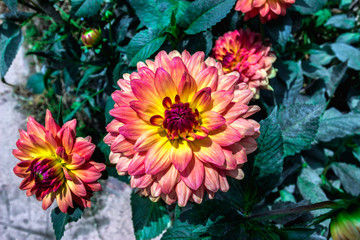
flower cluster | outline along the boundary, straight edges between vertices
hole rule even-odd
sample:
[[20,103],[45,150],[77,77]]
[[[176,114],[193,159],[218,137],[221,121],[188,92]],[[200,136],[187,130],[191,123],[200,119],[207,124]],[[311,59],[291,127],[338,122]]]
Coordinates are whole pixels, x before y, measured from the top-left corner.
[[213,57],[217,60],[222,63],[224,72],[227,73],[234,71],[238,71],[240,74],[239,83],[247,83],[249,87],[255,94],[254,98],[259,98],[260,87],[262,89],[273,90],[269,84],[269,78],[274,77],[276,73],[272,65],[275,61],[276,57],[274,53],[270,51],[270,46],[266,46],[262,43],[260,34],[252,32],[248,29],[244,30],[241,29],[226,33],[216,41],[213,51]]
[[110,161],[115,164],[119,175],[131,175],[131,187],[138,188],[141,195],[149,196],[154,202],[161,198],[169,205],[177,201],[179,206],[185,206],[189,200],[200,204],[206,192],[211,199],[218,190],[226,192],[229,188],[226,176],[242,179],[244,174],[240,167],[247,161],[247,154],[253,152],[257,147],[256,139],[259,134],[259,124],[255,121],[247,118],[261,109],[257,106],[248,106],[249,101],[253,98],[253,92],[249,90],[247,84],[238,84],[240,75],[236,72],[224,73],[221,63],[217,62],[212,58],[204,59],[205,55],[202,51],[191,55],[186,51],[180,53],[174,50],[168,54],[163,51],[156,56],[154,61],[138,62],[137,67],[138,71],[131,74],[125,74],[118,82],[120,89],[111,94],[116,104],[110,113],[115,119],[107,126],[108,133],[104,140],[111,148]]
[[260,19],[262,23],[264,23],[273,19],[275,19],[280,15],[284,16],[286,13],[286,9],[290,7],[291,5],[295,3],[295,0],[238,0],[235,7],[235,10],[245,13],[245,15],[244,19],[247,20],[254,17],[258,15],[260,15]]
[[91,206],[90,198],[93,192],[101,190],[101,185],[96,181],[101,177],[101,173],[105,168],[104,164],[94,162],[90,159],[95,149],[95,145],[91,143],[91,137],[82,138],[80,137],[76,138],[76,120],[69,121],[60,128],[53,118],[51,112],[47,110],[46,114],[45,127],[37,122],[34,118],[30,117],[27,124],[27,131],[19,130],[20,134],[20,138],[16,144],[18,149],[13,149],[13,155],[21,161],[14,168],[14,173],[18,176],[25,179],[20,183],[20,189],[27,190],[25,195],[30,196],[35,194],[37,199],[42,202],[42,208],[45,210],[56,200],[59,207],[62,212],[67,213],[69,207],[73,208],[75,203],[83,208]]

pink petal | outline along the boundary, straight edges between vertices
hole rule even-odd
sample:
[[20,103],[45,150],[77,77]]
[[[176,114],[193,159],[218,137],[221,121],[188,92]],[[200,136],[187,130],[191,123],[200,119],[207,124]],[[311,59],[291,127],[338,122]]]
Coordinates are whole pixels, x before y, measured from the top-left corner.
[[83,157],[84,159],[89,160],[93,153],[95,149],[95,145],[93,143],[85,141],[76,141],[74,145],[73,152],[74,153],[76,153]]
[[151,126],[146,124],[143,120],[136,120],[131,122],[130,122],[119,128],[119,133],[125,137],[125,138],[136,141],[144,132],[150,129],[155,128]]
[[198,74],[195,78],[198,88],[198,89],[202,89],[206,87],[210,87],[212,92],[216,91],[218,84],[218,71],[216,67],[209,67],[207,68],[206,68],[200,72]]
[[170,65],[171,72],[170,70],[171,76],[175,84],[175,86],[177,86],[179,85],[181,80],[183,76],[183,74],[188,73],[185,65],[180,57],[174,57],[171,62]]
[[232,100],[234,96],[233,92],[232,91],[228,91],[223,90],[219,91],[213,92],[211,96],[213,100],[213,104],[212,111],[222,113],[230,103]]
[[66,127],[63,133],[62,139],[62,143],[67,154],[71,153],[72,150],[75,142],[75,135],[73,131],[68,127]]
[[158,142],[160,141],[161,137],[167,137],[165,133],[162,134],[165,136],[161,136],[159,133],[159,129],[153,128],[155,129],[151,129],[145,132],[139,137],[134,145],[134,149],[137,151],[141,152],[143,151],[147,151],[152,147]]
[[235,129],[228,125],[223,125],[222,127],[212,132],[210,136],[211,139],[221,146],[228,146],[233,144],[241,140],[243,136],[236,130]]
[[186,102],[195,94],[197,90],[197,86],[195,81],[193,77],[188,73],[186,72],[184,72],[179,83],[178,87],[178,91],[180,98],[182,102]]
[[157,69],[155,75],[155,87],[157,92],[161,99],[164,99],[165,97],[169,97],[172,99],[174,99],[177,94],[177,90],[175,84],[170,75],[167,71],[160,67],[160,68]]
[[50,111],[48,110],[46,110],[45,125],[45,129],[49,130],[52,134],[55,137],[57,133],[60,129],[60,127],[55,121],[53,118],[53,117]]
[[225,118],[218,113],[213,111],[207,111],[201,115],[202,119],[202,126],[206,128],[209,132],[219,128],[225,124]]
[[[192,77],[193,77],[197,76],[199,72],[206,68],[206,65],[204,61],[205,56],[204,52],[200,52],[200,51],[192,55],[186,63],[186,64],[188,71]],[[183,53],[184,55],[184,52]],[[184,58],[183,59],[184,61]],[[184,62],[185,64],[185,61]]]
[[207,189],[213,192],[217,192],[220,187],[218,171],[209,164],[205,163],[204,166],[205,172],[204,185],[206,188]]
[[[109,114],[114,117],[119,121],[122,123],[126,124],[127,123],[138,119],[136,112],[131,108],[128,106],[120,106],[122,107],[117,107],[109,111]],[[134,102],[133,100],[132,102]]]
[[136,80],[131,81],[131,85],[132,91],[137,99],[140,100],[145,100],[150,101],[156,103],[160,103],[162,99],[159,98],[159,96],[156,91],[154,85],[144,80],[140,80],[136,79]]
[[198,110],[200,113],[204,111],[209,110],[211,107],[211,101],[212,103],[211,94],[211,90],[208,86],[207,88],[204,88],[196,93],[193,97],[190,105],[192,109],[198,109]]
[[150,185],[153,181],[152,176],[147,174],[140,176],[131,176],[130,185],[133,188],[145,188]]
[[178,204],[180,207],[184,207],[187,203],[192,193],[191,189],[186,186],[184,182],[181,181],[176,185],[176,189],[175,189],[177,196],[178,200]]
[[177,140],[173,140],[175,141],[172,141],[172,148],[171,148],[169,157],[175,168],[181,172],[186,168],[193,156],[192,150],[191,149],[186,141]]
[[197,158],[202,161],[205,162],[211,163],[217,166],[221,166],[225,163],[225,158],[224,154],[220,145],[213,141],[208,137],[207,138],[201,139],[196,139],[196,141],[192,142],[190,142],[190,145],[196,157]]
[[204,168],[203,163],[199,160],[193,157],[183,172],[180,172],[180,175],[181,179],[190,189],[195,190],[199,188],[203,182],[204,180]]
[[145,172],[148,174],[155,175],[160,172],[166,170],[171,164],[169,157],[170,150],[172,146],[171,145],[167,138],[162,138],[160,142],[159,140],[147,153],[145,159]]
[[129,175],[143,175],[145,172],[144,162],[145,160],[145,154],[140,154],[136,153],[132,159],[128,167],[128,171]]
[[157,180],[159,183],[164,194],[168,194],[173,190],[175,185],[177,184],[179,180],[179,175],[180,177],[178,170],[173,166],[175,165],[171,165],[168,170],[161,172],[157,175]]
[[130,102],[130,106],[137,114],[136,118],[132,119],[135,120],[136,120],[139,118],[143,119],[144,121],[149,122],[151,117],[155,115],[161,115],[164,113],[164,109],[162,105],[156,104],[152,103],[154,102],[147,101],[143,100],[145,101],[134,101]]

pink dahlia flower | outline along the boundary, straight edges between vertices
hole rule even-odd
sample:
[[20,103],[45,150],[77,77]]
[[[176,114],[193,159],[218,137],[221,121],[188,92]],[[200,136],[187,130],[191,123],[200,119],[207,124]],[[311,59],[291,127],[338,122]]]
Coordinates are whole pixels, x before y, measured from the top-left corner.
[[82,138],[80,137],[76,138],[76,121],[75,119],[64,124],[61,128],[54,120],[50,111],[46,111],[45,127],[37,122],[34,118],[30,117],[27,124],[27,132],[19,129],[20,137],[16,144],[18,149],[13,149],[13,155],[21,161],[13,169],[16,175],[24,179],[20,185],[20,189],[26,190],[27,197],[35,194],[37,199],[42,202],[42,208],[45,210],[56,200],[59,207],[62,212],[67,213],[69,207],[73,208],[75,203],[85,208],[91,206],[90,197],[92,196],[92,192],[101,190],[101,185],[96,181],[101,177],[101,173],[105,168],[104,164],[94,162],[90,159],[95,149],[95,145],[91,143],[91,137]]
[[273,90],[269,84],[269,79],[276,75],[275,69],[271,66],[276,61],[276,57],[274,53],[270,51],[270,46],[266,46],[262,43],[260,34],[252,32],[248,29],[244,30],[241,29],[226,33],[216,41],[212,54],[215,59],[222,63],[224,73],[235,71],[240,73],[239,83],[247,83],[249,87],[254,93],[254,98],[258,99],[259,97],[260,88],[262,89]]
[[131,175],[131,187],[139,189],[139,193],[144,196],[149,196],[151,200],[156,201],[161,197],[168,205],[177,201],[179,206],[185,206],[189,200],[198,203],[202,202],[205,191],[211,199],[218,190],[226,192],[229,188],[226,176],[242,179],[244,174],[240,167],[247,161],[247,155],[255,150],[257,146],[255,139],[259,134],[259,124],[255,121],[247,118],[259,110],[259,106],[247,106],[254,93],[244,84],[234,90],[240,75],[236,72],[224,74],[221,65],[212,58],[204,60],[205,54],[200,51],[191,56],[186,50],[181,54],[175,50],[168,54],[162,51],[155,57],[155,61],[146,60],[137,64],[137,72],[126,74],[117,82],[121,89],[112,94],[115,104],[110,113],[115,118],[107,127],[108,134],[104,139],[105,143],[111,146],[110,161],[115,164],[119,175]]
[[262,23],[266,23],[264,22],[269,21],[272,19],[275,19],[280,15],[284,16],[286,13],[286,9],[290,7],[291,5],[295,3],[295,0],[238,0],[235,7],[235,10],[245,13],[245,18],[243,19],[247,20],[254,17],[259,14],[260,14],[260,19]]

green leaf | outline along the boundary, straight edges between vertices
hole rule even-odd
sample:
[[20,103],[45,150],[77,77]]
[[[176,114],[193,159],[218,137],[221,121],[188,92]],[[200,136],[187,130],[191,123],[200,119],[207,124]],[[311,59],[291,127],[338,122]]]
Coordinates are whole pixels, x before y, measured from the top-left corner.
[[17,53],[23,41],[23,37],[22,35],[21,28],[17,25],[16,24],[9,21],[4,21],[0,26],[0,78],[4,77],[16,56]]
[[213,36],[210,30],[205,32],[199,33],[195,35],[188,36],[185,40],[180,42],[179,44],[182,44],[177,48],[182,50],[186,50],[190,53],[193,54],[198,51],[203,51],[207,55],[210,53],[213,47]]
[[148,28],[153,29],[157,29],[161,30],[169,26],[171,21],[171,16],[174,11],[175,17],[178,22],[186,10],[188,5],[191,4],[186,1],[182,0],[130,0],[130,4],[134,9],[142,24],[143,24]]
[[170,217],[165,207],[161,201],[157,202],[152,202],[149,198],[141,197],[133,192],[131,196],[132,217],[136,239],[151,239],[156,237],[162,233],[162,231],[169,227],[170,223]]
[[342,138],[346,136],[350,136],[356,134],[360,134],[360,113],[355,113],[351,112],[346,114],[343,114],[334,108],[326,110],[320,121],[319,129],[316,138],[319,141],[328,142],[336,138]]
[[329,73],[330,77],[327,82],[326,80],[325,82],[328,95],[328,96],[333,97],[337,88],[343,79],[347,70],[347,64],[345,63],[344,63],[337,65],[333,66],[329,69]]
[[350,5],[352,1],[353,0],[341,0],[340,6],[338,6],[342,9],[348,9],[348,8]]
[[292,20],[289,15],[285,15],[287,16],[280,17],[277,19],[269,22],[264,25],[265,27],[265,32],[269,35],[272,40],[272,42],[280,44],[280,46],[284,49],[288,40],[289,40],[291,34],[292,26]]
[[94,66],[89,67],[86,71],[85,71],[83,76],[80,81],[77,88],[76,95],[77,95],[82,86],[86,84],[88,81],[91,75],[92,75],[98,71],[102,69],[102,67]]
[[160,48],[164,42],[167,36],[163,36],[160,32],[149,29],[146,29],[136,34],[132,39],[129,44],[127,48],[127,54],[129,59],[131,59],[130,66],[136,66],[137,62],[146,60],[148,58]]
[[111,122],[114,118],[115,117],[112,117],[109,113],[110,110],[114,108],[114,106],[115,102],[111,96],[109,96],[106,102],[105,111],[105,116],[106,122],[107,124]]
[[354,33],[344,33],[339,36],[336,40],[337,43],[341,43],[352,44],[360,42],[360,33],[358,32]]
[[62,213],[58,207],[54,209],[53,209],[51,213],[51,219],[56,238],[56,240],[60,240],[64,234],[66,224],[70,222],[75,222],[79,219],[80,219],[83,212],[83,209],[80,208],[70,209],[68,213]]
[[[204,201],[201,205],[195,205],[190,209],[183,211],[178,219],[176,219],[172,227],[168,229],[161,239],[165,240],[176,239],[208,239],[207,235],[219,237],[223,237],[225,239],[238,239],[232,235],[239,231],[239,224],[243,220],[241,216],[234,211],[225,201],[216,200]],[[235,232],[231,231],[235,230]]]
[[360,169],[354,165],[340,162],[336,162],[331,165],[331,167],[334,172],[339,178],[344,189],[348,192],[354,196],[359,196],[360,194]]
[[333,43],[332,45],[331,43],[331,48],[335,54],[338,59],[343,62],[347,62],[349,68],[351,68],[360,71],[360,60],[359,62],[360,56],[360,49],[354,47],[350,45],[343,43]]
[[298,104],[294,104],[288,107],[282,106],[278,113],[277,118],[281,128],[284,142],[284,150],[285,156],[289,156],[294,155],[299,152],[306,149],[310,149],[313,142],[317,133],[318,128],[319,124],[319,119],[323,110],[324,106],[322,105]]
[[[303,168],[301,173],[297,180],[297,186],[300,192],[304,199],[308,200],[312,203],[317,203],[319,202],[328,200],[327,196],[321,188],[320,186],[322,182],[321,179],[316,172],[312,169],[308,167],[307,168]],[[318,216],[326,212],[328,210],[319,210],[312,212],[315,216]]]
[[264,120],[260,122],[260,132],[261,132],[260,136],[257,140],[258,146],[258,152],[255,158],[254,165],[254,171],[258,173],[256,177],[256,181],[261,192],[264,196],[264,192],[271,190],[276,187],[279,182],[281,175],[283,167],[283,138],[281,134],[280,126],[276,118],[277,108],[275,108],[269,117]]
[[206,31],[206,30],[222,20],[231,10],[235,4],[235,0],[194,0],[188,8],[187,13],[186,11],[185,17],[187,21],[187,28],[184,33],[191,35],[194,35],[200,32]]
[[278,75],[286,84],[289,91],[285,92],[285,94],[283,102],[284,105],[292,104],[296,102],[301,90],[303,86],[303,81],[304,79],[301,65],[301,61],[297,62],[291,61],[287,61],[283,62],[279,61],[276,65],[279,71],[278,70]]
[[316,25],[314,26],[318,27],[323,25],[332,15],[330,10],[326,8],[327,9],[322,9],[315,13],[315,14],[313,15],[317,17],[316,21]]
[[320,46],[316,49],[311,49],[309,52],[311,56],[310,55],[310,60],[315,63],[322,65],[326,65],[330,63],[335,57],[334,53],[332,50],[330,45],[328,44],[324,44]]
[[327,0],[296,0],[293,6],[300,14],[308,15],[310,14],[314,14],[324,7],[324,6],[327,2]]
[[310,236],[316,231],[315,229],[303,228],[285,228],[287,229],[282,229],[278,231],[277,232],[281,238],[281,239],[286,240],[298,240],[311,239]]
[[103,0],[72,0],[71,3],[71,7],[72,7],[71,11],[74,12],[77,17],[89,18],[97,14],[99,11],[103,2]]
[[25,87],[31,91],[36,94],[42,94],[45,88],[44,81],[44,75],[41,73],[36,73],[32,75],[28,78],[28,80],[26,85],[27,86]]
[[4,2],[10,11],[15,12],[17,9],[17,0],[4,0]]
[[325,26],[329,26],[342,29],[353,29],[355,26],[355,21],[356,21],[354,17],[349,17],[345,14],[339,14],[341,15],[336,15],[331,17],[326,23]]

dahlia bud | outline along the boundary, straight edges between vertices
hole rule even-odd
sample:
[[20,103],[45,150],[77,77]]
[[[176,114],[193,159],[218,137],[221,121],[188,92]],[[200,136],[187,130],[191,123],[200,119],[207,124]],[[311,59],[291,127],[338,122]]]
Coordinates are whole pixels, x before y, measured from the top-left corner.
[[82,43],[87,47],[93,47],[97,45],[100,42],[101,38],[101,32],[100,28],[99,30],[94,28],[90,28],[82,33],[81,38]]
[[331,237],[332,235],[333,240],[354,239],[360,239],[360,208],[355,208],[357,209],[351,209],[345,210],[341,212],[335,217],[332,219],[330,227]]

